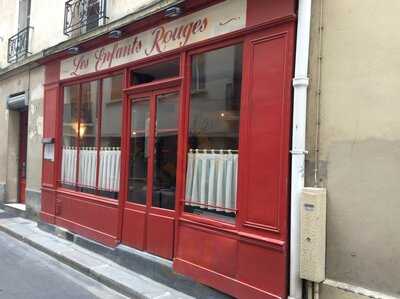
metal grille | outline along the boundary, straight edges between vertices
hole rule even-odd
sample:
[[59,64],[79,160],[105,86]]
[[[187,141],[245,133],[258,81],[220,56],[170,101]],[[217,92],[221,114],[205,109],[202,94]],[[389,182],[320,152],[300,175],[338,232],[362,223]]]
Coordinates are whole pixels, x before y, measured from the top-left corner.
[[81,33],[87,32],[105,23],[106,15],[106,0],[70,0],[65,3],[64,22],[64,34],[69,35],[73,32],[79,31]]
[[7,59],[8,63],[12,63],[26,57],[26,56],[31,53],[28,51],[29,41],[29,37],[30,29],[34,29],[31,27],[26,27],[20,31],[16,34],[9,38],[8,43],[8,52]]

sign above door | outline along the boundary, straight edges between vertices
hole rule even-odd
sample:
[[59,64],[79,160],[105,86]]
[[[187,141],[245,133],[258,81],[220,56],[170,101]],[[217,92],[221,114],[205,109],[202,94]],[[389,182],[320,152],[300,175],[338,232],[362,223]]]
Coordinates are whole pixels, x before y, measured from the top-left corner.
[[227,0],[195,13],[188,15],[138,34],[90,51],[65,59],[61,61],[60,76],[62,80],[104,70],[176,49],[188,45],[224,34],[239,30],[246,26],[246,8],[247,0]]

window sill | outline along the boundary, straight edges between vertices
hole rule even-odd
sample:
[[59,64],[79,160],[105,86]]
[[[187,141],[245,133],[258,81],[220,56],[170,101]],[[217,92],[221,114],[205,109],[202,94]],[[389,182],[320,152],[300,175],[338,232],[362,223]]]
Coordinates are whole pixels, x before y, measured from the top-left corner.
[[195,225],[199,225],[207,228],[220,230],[231,233],[237,233],[237,230],[236,223],[231,223],[215,220],[216,219],[207,218],[200,216],[199,216],[185,212],[184,211],[179,219],[179,220],[185,222],[190,223]]

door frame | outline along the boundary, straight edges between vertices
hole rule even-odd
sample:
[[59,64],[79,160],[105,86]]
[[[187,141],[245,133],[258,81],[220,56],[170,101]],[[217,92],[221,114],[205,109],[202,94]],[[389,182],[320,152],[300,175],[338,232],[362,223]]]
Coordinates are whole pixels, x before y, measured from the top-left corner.
[[[128,184],[125,183],[122,201],[122,219],[121,242],[147,252],[172,260],[174,256],[175,248],[175,227],[178,215],[177,211],[179,203],[178,190],[178,180],[176,180],[175,205],[174,210],[170,210],[152,206],[153,177],[154,171],[154,155],[150,154],[147,161],[146,194],[146,204],[144,205],[128,201]],[[149,114],[151,119],[149,129],[149,152],[154,154],[157,111],[157,96],[174,92],[178,93],[177,114],[177,130],[178,134],[177,141],[177,156],[176,175],[178,178],[180,152],[181,148],[180,143],[180,113],[182,97],[182,77],[175,77],[175,78],[153,82],[132,87],[124,90],[124,98],[127,102],[125,106],[127,110],[125,123],[126,125],[123,136],[126,151],[123,168],[126,168],[124,180],[127,180],[129,175],[131,124],[132,119],[131,114],[132,104],[136,102],[145,101],[149,101]],[[167,236],[162,236],[171,247],[168,254],[157,252],[149,246],[149,237],[150,218],[164,221],[171,222],[170,229],[171,237]],[[137,228],[128,228],[127,218],[130,213],[135,213],[139,218],[141,214],[144,219]],[[138,239],[136,244],[127,241],[126,237],[128,233],[135,234]],[[139,228],[142,232],[137,231]],[[144,235],[140,236],[141,232]]]
[[[18,135],[19,133],[18,150],[18,170],[17,174],[18,178],[18,190],[17,194],[18,198],[18,203],[25,204],[26,200],[25,195],[26,188],[27,168],[27,160],[28,126],[28,110],[24,109],[19,111],[19,130]],[[23,167],[21,164],[23,159],[25,164]],[[24,159],[20,158],[24,155]],[[24,175],[23,177],[22,170]],[[21,140],[24,139],[24,143],[23,140]],[[24,170],[21,169],[24,168]]]

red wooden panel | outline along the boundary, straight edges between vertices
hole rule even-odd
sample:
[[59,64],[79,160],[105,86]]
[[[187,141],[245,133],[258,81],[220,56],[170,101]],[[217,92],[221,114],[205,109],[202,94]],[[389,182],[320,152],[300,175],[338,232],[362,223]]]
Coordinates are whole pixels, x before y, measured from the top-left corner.
[[55,225],[63,227],[71,231],[80,235],[104,244],[110,247],[115,247],[118,243],[116,237],[96,230],[90,227],[87,227],[78,223],[59,217],[55,217]]
[[148,214],[147,223],[147,251],[154,254],[168,259],[172,259],[173,255],[174,229],[174,218],[152,214]]
[[199,266],[219,273],[225,276],[235,277],[236,273],[237,251],[237,240],[231,236],[220,234],[214,231],[191,226],[181,225],[179,229],[179,237],[177,257],[180,259],[184,260]]
[[45,82],[46,84],[53,83],[58,81],[60,77],[60,62],[59,60],[55,60],[51,62],[46,64],[45,71]]
[[[58,122],[57,121],[57,104],[59,92],[59,88],[57,84],[45,86],[44,95],[44,126],[43,137],[48,138],[56,138],[57,135],[56,130]],[[55,164],[54,162],[47,160],[43,160],[42,169],[42,184],[46,186],[55,186],[56,175]]]
[[238,256],[237,279],[242,282],[250,285],[261,290],[265,290],[274,295],[280,298],[286,298],[286,256],[282,251],[275,249],[266,247],[262,247],[258,245],[245,242],[240,242],[239,245]]
[[296,0],[278,0],[280,1],[272,0],[247,0],[247,11],[246,26],[251,26],[270,21],[275,19],[280,18],[287,16],[294,15],[296,11]]
[[59,208],[57,212],[57,217],[61,218],[81,226],[115,237],[117,233],[117,215],[118,211],[116,206],[109,206],[88,200],[87,198],[76,196],[66,195],[59,193],[57,195],[57,201],[59,204]]
[[58,85],[48,85],[50,86],[45,86],[44,95],[44,137],[52,137],[52,138],[56,137],[57,117],[57,103],[59,95],[59,89]]
[[125,207],[123,218],[122,239],[123,243],[141,250],[144,250],[145,224],[145,212],[136,210],[132,210]]
[[253,299],[258,298],[285,298],[286,286],[286,265],[285,244],[279,245],[265,242],[260,239],[254,239],[243,236],[239,237],[234,233],[228,233],[194,225],[180,222],[178,248],[173,267],[176,272],[189,276],[200,282],[216,288],[237,298]]
[[281,222],[287,219],[280,219],[280,207],[282,202],[286,202],[285,193],[282,194],[282,187],[287,179],[287,169],[283,169],[288,161],[288,147],[290,115],[289,104],[286,94],[291,92],[284,89],[287,85],[286,78],[287,33],[251,40],[247,46],[248,60],[250,72],[248,79],[249,86],[246,98],[247,104],[246,123],[245,147],[245,156],[241,163],[245,170],[246,176],[242,179],[244,192],[240,193],[246,197],[243,204],[244,210],[243,219],[244,223],[254,228],[259,228],[278,232],[281,228]]
[[54,223],[55,207],[56,194],[54,190],[43,188],[42,187],[41,194],[41,217],[43,221],[51,223]]

